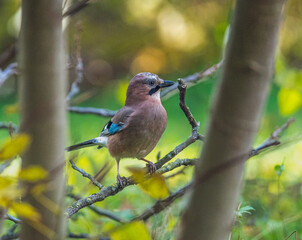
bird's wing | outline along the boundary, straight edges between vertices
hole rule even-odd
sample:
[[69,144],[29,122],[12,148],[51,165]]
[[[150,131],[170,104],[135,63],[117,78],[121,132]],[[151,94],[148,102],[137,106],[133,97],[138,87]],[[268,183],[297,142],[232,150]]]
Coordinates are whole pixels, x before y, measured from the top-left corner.
[[104,127],[102,131],[99,136],[106,136],[113,135],[123,130],[127,124],[129,118],[134,111],[132,108],[128,107],[124,107],[120,109],[116,114]]

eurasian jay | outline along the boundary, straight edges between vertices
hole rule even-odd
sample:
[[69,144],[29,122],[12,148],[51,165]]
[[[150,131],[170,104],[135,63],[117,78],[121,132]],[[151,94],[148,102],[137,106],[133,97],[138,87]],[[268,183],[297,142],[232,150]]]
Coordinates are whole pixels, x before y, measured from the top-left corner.
[[128,87],[126,97],[125,106],[120,109],[116,114],[105,126],[99,136],[84,142],[68,147],[66,151],[71,151],[90,146],[107,147],[111,156],[115,158],[117,163],[117,181],[120,186],[123,186],[123,179],[119,173],[119,163],[121,158],[136,158],[146,162],[150,173],[156,172],[156,167],[152,162],[145,159],[144,157],[148,155],[154,148],[158,142],[166,128],[167,122],[167,114],[161,103],[160,96],[160,89],[175,84],[171,81],[164,81],[154,74],[146,72],[144,73],[140,73],[133,77]]

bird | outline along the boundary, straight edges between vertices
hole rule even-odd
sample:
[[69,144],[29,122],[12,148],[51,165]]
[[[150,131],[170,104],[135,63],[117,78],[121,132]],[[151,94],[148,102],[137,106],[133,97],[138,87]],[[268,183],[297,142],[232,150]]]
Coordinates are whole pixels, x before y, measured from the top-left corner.
[[125,178],[120,176],[119,167],[120,160],[124,158],[136,158],[147,163],[147,166],[151,174],[157,170],[154,163],[145,159],[145,158],[154,148],[157,144],[165,130],[167,125],[167,114],[165,109],[162,105],[160,97],[160,89],[174,85],[173,81],[164,80],[160,78],[155,74],[147,72],[136,74],[131,80],[127,89],[125,105],[118,111],[104,127],[98,137],[67,147],[66,150],[71,151],[87,147],[98,146],[98,148],[107,147],[111,156],[116,159],[117,167],[117,182],[119,186],[123,186]]

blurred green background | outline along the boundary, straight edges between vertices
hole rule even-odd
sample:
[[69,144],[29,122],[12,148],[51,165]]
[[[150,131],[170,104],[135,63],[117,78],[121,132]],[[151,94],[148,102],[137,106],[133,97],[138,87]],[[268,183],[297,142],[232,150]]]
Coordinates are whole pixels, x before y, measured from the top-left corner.
[[[84,62],[84,79],[80,85],[81,91],[72,101],[70,105],[105,108],[116,110],[123,106],[127,85],[134,74],[144,71],[152,72],[167,80],[175,80],[205,69],[220,61],[222,57],[229,24],[232,18],[234,9],[234,1],[127,0],[96,0],[65,22],[66,47],[69,66],[69,88],[75,77],[76,58],[79,51]],[[292,0],[287,2],[284,12],[281,28],[274,75],[270,92],[257,137],[254,145],[260,144],[279,126],[286,122],[289,117],[294,117],[295,121],[280,139],[284,144],[248,160],[245,176],[246,180],[240,200],[241,207],[249,206],[254,209],[237,217],[231,239],[284,239],[296,229],[300,240],[302,233],[302,110],[302,1]],[[147,158],[154,161],[159,151],[162,157],[190,135],[191,128],[178,105],[178,94],[163,102],[168,114],[168,127],[158,145]],[[115,212],[127,220],[152,205],[156,201],[139,190],[135,185],[96,205]],[[195,117],[200,123],[200,133],[204,134],[208,123],[211,101],[221,71],[217,72],[187,91],[187,103]],[[1,0],[0,5],[0,54],[5,52],[14,45],[18,37],[20,25],[20,0]],[[89,139],[97,136],[109,119],[91,115],[68,114],[69,144]],[[186,206],[186,196],[162,213],[149,220],[147,224],[154,239],[170,239],[175,236],[181,210]],[[8,122],[19,123],[18,95],[18,77],[11,77],[0,87],[0,122]],[[77,164],[93,175],[109,160],[114,166],[104,180],[104,184],[110,184],[115,181],[115,163],[106,149],[98,150],[92,148],[79,151]],[[98,216],[85,209],[78,214],[69,227],[74,233],[83,232],[97,234],[107,230],[117,224],[109,220]],[[83,196],[98,191],[68,166],[68,183],[73,186],[73,192]],[[191,179],[193,169],[189,166],[184,173],[169,179],[168,184],[171,190],[176,190]],[[195,143],[177,156],[179,157],[194,158],[200,155],[202,143]],[[122,161],[122,175],[128,175],[127,166],[145,166],[136,160],[128,159]],[[3,60],[0,55],[0,67],[3,71],[9,63],[16,61],[15,57]],[[10,136],[6,131],[0,130],[0,145]],[[4,174],[16,174],[18,163],[14,163]]]

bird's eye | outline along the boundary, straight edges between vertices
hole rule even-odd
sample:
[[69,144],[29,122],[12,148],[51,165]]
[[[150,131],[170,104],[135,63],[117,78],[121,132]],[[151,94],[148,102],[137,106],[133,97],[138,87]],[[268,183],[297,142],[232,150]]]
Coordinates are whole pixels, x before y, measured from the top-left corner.
[[153,86],[155,83],[154,79],[153,81],[152,79],[149,83],[150,86]]

